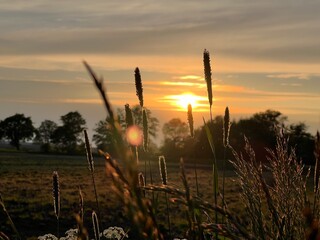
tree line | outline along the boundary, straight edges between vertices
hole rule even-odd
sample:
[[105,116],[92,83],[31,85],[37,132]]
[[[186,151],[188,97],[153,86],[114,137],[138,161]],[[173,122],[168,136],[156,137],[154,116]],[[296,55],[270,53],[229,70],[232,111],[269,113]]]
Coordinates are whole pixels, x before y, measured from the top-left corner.
[[[79,112],[75,111],[66,114],[60,117],[60,125],[50,120],[44,120],[38,128],[34,128],[31,117],[27,117],[22,114],[16,114],[0,121],[0,139],[9,141],[12,146],[19,150],[21,145],[21,141],[29,140],[40,144],[42,152],[47,152],[72,154],[79,153],[84,151],[83,130],[86,129],[86,121]],[[231,125],[230,139],[230,143],[234,148],[238,150],[242,149],[244,142],[244,137],[246,136],[255,149],[258,158],[263,159],[266,154],[265,148],[274,148],[276,141],[276,128],[283,128],[288,136],[289,140],[289,148],[295,148],[297,156],[306,163],[313,163],[314,159],[314,136],[307,132],[307,126],[303,123],[287,124],[287,117],[278,111],[270,110],[253,114],[252,116],[238,120],[234,120]],[[162,132],[164,136],[164,140],[159,150],[154,142],[157,136],[159,129],[159,122],[157,118],[152,115],[151,111],[147,109],[148,122],[149,122],[148,130],[150,138],[149,141],[149,151],[146,155],[161,154],[165,155],[168,160],[176,160],[183,156],[186,159],[210,159],[212,154],[203,125],[197,128],[191,136],[188,124],[184,121],[178,118],[173,118],[164,124],[162,128]],[[94,134],[92,140],[98,149],[109,152],[111,154],[116,154],[114,146],[115,142],[109,127],[109,119],[107,118],[98,122],[93,130]],[[223,116],[216,116],[213,120],[208,123],[213,135],[217,158],[224,158],[223,141]],[[142,130],[142,117],[140,105],[132,106],[132,113],[136,123]],[[123,109],[118,109],[117,113],[119,122],[125,137],[126,126],[125,113]],[[142,150],[140,154],[146,154]]]

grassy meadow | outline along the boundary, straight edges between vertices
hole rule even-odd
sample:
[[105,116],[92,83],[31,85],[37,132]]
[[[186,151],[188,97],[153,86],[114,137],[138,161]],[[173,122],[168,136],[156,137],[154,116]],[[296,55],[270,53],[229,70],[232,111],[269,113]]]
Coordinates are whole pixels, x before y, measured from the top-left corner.
[[[84,197],[84,207],[85,217],[84,224],[91,230],[91,213],[95,206],[95,199],[85,153],[81,156],[47,155],[33,153],[15,152],[0,152],[0,190],[7,209],[21,236],[27,239],[35,239],[39,236],[48,233],[56,234],[56,218],[54,214],[52,190],[52,171],[58,171],[60,179],[61,205],[60,230],[62,235],[66,230],[77,227],[74,216],[78,211],[78,185],[82,189]],[[102,218],[102,226],[106,228],[112,226],[121,226],[125,230],[129,230],[130,226],[123,212],[123,207],[111,189],[112,180],[106,176],[104,159],[97,155],[94,159],[95,165],[95,177]],[[200,193],[206,201],[213,202],[212,177],[212,165],[200,165],[197,170]],[[239,189],[233,182],[235,175],[230,168],[227,172],[226,189],[228,207],[236,212],[242,211],[239,200]],[[180,206],[172,203],[169,208],[172,214],[173,231],[179,236],[187,229],[187,223]],[[178,188],[183,188],[180,178],[179,164],[173,164],[167,163],[168,182]],[[167,228],[163,193],[159,193],[159,206],[157,210],[157,218],[163,223],[163,228]],[[151,159],[154,182],[159,185],[161,181],[157,159]],[[196,191],[195,186],[194,167],[186,165],[187,177],[194,193]],[[9,224],[1,220],[1,226],[0,231],[6,232],[11,231]],[[145,161],[141,160],[142,166]],[[89,231],[90,236],[94,234]],[[5,219],[4,215],[0,219]]]

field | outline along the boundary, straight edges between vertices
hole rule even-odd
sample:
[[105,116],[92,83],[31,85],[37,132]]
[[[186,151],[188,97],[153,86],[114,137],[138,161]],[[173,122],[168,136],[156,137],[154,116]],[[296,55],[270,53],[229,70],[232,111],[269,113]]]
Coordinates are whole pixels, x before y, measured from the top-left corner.
[[[80,186],[84,194],[84,204],[85,218],[84,223],[89,230],[89,234],[93,237],[91,230],[91,214],[95,206],[94,195],[91,176],[88,169],[88,164],[85,155],[81,156],[46,155],[31,153],[7,152],[0,152],[0,191],[8,212],[9,212],[21,236],[27,239],[34,239],[38,236],[48,233],[56,234],[56,219],[53,208],[52,185],[52,171],[58,171],[60,179],[61,201],[60,235],[70,228],[76,228],[76,223],[74,216],[78,210],[78,186]],[[104,229],[113,226],[119,226],[128,231],[130,227],[123,213],[122,205],[111,191],[112,180],[105,175],[105,164],[102,157],[96,156],[95,161],[95,175],[102,218],[102,225]],[[197,168],[200,193],[209,202],[213,202],[212,175],[212,165],[202,165]],[[239,189],[232,181],[235,177],[232,170],[227,170],[226,197],[230,209],[239,212]],[[177,237],[182,235],[187,228],[187,223],[180,207],[171,203],[170,209],[173,226],[173,231]],[[182,189],[178,164],[168,163],[167,168],[169,184]],[[163,228],[167,228],[166,221],[166,210],[163,193],[159,193],[160,204],[157,208],[156,218],[163,222]],[[186,169],[187,177],[191,186],[195,192],[194,168],[187,164]],[[153,176],[155,183],[161,183],[157,159],[152,159]],[[6,232],[11,231],[9,226],[3,222],[4,216],[0,216],[1,225],[0,231]],[[145,161],[141,160],[142,166]]]

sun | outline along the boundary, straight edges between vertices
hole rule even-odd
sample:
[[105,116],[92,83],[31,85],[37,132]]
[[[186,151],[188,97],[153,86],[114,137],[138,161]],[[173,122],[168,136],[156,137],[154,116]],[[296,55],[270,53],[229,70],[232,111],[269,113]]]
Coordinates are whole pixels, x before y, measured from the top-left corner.
[[173,96],[172,96],[175,101],[174,104],[180,108],[185,110],[187,109],[189,104],[191,104],[193,108],[196,108],[198,104],[199,97],[191,93],[184,93],[179,95]]

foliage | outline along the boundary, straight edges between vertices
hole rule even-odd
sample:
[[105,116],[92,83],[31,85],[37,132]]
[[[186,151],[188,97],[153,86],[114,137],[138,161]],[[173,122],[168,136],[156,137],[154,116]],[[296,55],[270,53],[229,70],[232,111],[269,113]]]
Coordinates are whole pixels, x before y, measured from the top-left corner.
[[56,130],[58,126],[54,121],[48,120],[44,120],[40,125],[38,129],[37,130],[35,141],[40,143],[41,145],[41,149],[45,152],[50,152],[51,150],[51,146],[53,134],[55,130]]
[[25,140],[30,140],[34,136],[35,130],[30,117],[25,117],[24,114],[16,114],[14,115],[9,117],[0,122],[0,132],[2,132],[2,136],[6,139],[10,140],[10,144],[15,147],[18,151],[19,150],[21,145],[20,141]]
[[97,123],[94,129],[95,134],[93,136],[93,141],[99,150],[106,151],[113,155],[116,154],[115,141],[112,131],[109,118],[105,119],[107,120],[102,120]]
[[174,118],[163,124],[162,130],[164,137],[164,142],[161,150],[163,154],[169,158],[173,159],[177,159],[181,156],[178,155],[179,152],[183,152],[187,139],[189,135],[189,128],[187,124],[180,119],[178,118]]
[[[159,127],[159,120],[155,117],[152,115],[152,111],[146,108],[143,109],[145,109],[148,121],[148,133],[151,137],[156,138]],[[142,130],[143,128],[143,116],[142,111],[143,111],[140,106],[141,105],[135,105],[131,107],[131,109],[135,125],[139,126]],[[125,113],[124,109],[118,109],[119,122],[121,126],[125,131],[126,128],[126,122]]]
[[61,116],[61,121],[63,125],[56,128],[52,135],[52,142],[56,144],[57,149],[63,152],[69,153],[76,153],[78,145],[83,144],[82,135],[82,133],[85,128],[86,121],[85,120],[79,112],[75,111],[76,112],[70,112],[65,115]]

